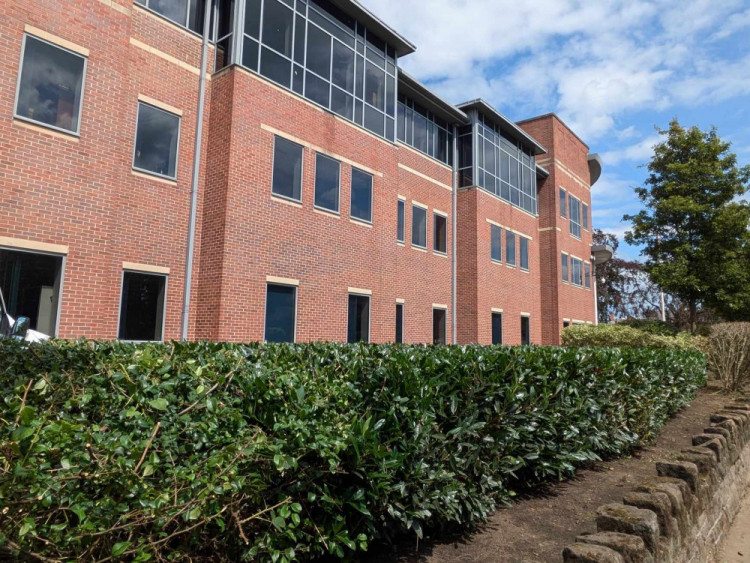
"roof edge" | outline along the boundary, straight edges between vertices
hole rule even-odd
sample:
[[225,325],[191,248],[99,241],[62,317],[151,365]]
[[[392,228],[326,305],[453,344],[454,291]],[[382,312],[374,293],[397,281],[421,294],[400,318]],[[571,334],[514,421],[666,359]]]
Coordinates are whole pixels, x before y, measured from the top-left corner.
[[537,141],[530,135],[511,120],[497,110],[484,99],[481,98],[469,101],[456,105],[460,110],[471,109],[477,109],[489,114],[493,118],[501,125],[508,129],[515,135],[517,139],[524,141],[535,149],[535,155],[546,154],[548,150]]
[[387,24],[357,0],[331,0],[331,3],[361,22],[364,25],[369,28],[396,49],[398,56],[404,56],[412,53],[416,51],[417,47],[393,28]]
[[465,124],[469,122],[468,116],[460,109],[444,99],[399,67],[398,69],[399,89],[401,93],[401,82],[406,86],[406,95],[412,93],[422,98],[420,101],[427,101],[426,105],[433,106],[426,108],[431,110],[438,109],[433,113],[439,113],[443,118],[456,124]]
[[554,112],[549,112],[541,115],[525,119],[517,122],[519,125],[525,123],[536,121],[552,117],[556,119],[577,139],[588,149],[590,150],[589,145],[570,127]]

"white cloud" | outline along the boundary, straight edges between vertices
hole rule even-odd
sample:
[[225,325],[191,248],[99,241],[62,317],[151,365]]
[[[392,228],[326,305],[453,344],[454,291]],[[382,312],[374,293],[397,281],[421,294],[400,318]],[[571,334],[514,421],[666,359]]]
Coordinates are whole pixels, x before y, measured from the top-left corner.
[[614,166],[624,162],[631,162],[637,164],[645,164],[653,155],[654,146],[663,140],[659,135],[653,135],[639,142],[618,150],[609,151],[601,154],[604,166]]

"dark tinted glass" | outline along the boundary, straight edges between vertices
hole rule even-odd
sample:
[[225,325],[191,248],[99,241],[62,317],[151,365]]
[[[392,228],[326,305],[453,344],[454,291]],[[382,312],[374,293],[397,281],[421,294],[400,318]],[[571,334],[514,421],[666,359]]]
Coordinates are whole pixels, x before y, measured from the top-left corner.
[[397,240],[404,243],[405,237],[405,201],[399,199],[397,210]]
[[339,212],[340,163],[339,162],[321,154],[316,155],[315,201],[315,206],[336,212]]
[[16,112],[17,116],[76,133],[79,127],[83,79],[85,61],[82,57],[29,36],[26,37]]
[[384,114],[373,108],[365,104],[364,127],[380,136],[384,136]]
[[306,34],[306,23],[304,18],[298,15],[296,17],[295,32],[295,36],[294,59],[296,63],[303,65],[305,64]]
[[351,190],[351,216],[368,222],[372,222],[372,184],[373,180],[371,175],[354,168],[352,169]]
[[582,221],[582,225],[584,229],[588,229],[589,227],[589,210],[588,205],[584,204],[582,204],[582,215],[581,217]]
[[172,178],[176,177],[177,156],[180,121],[180,117],[140,102],[139,106],[135,149],[133,166],[137,169]]
[[506,263],[511,266],[516,266],[516,238],[515,234],[508,231],[506,231]]
[[271,80],[280,84],[286,87],[290,87],[291,75],[291,62],[283,57],[270,50],[262,46],[261,62],[260,73]]
[[521,341],[522,345],[530,345],[530,319],[527,317],[521,317]]
[[591,268],[590,264],[586,263],[585,264],[585,269],[584,274],[585,282],[585,286],[587,289],[591,289]]
[[354,63],[355,55],[353,50],[334,40],[332,55],[333,59],[332,64],[332,82],[336,85],[350,93],[353,93],[355,77],[354,68]]
[[495,225],[490,225],[491,231],[491,259],[499,262],[502,261],[502,229]]
[[348,320],[348,332],[347,343],[369,342],[369,314],[370,300],[368,296],[353,295],[349,295]]
[[441,309],[433,309],[433,344],[446,344],[446,311]]
[[295,336],[296,296],[296,288],[288,286],[272,285],[268,285],[267,290],[267,294],[265,320],[265,340],[268,342],[294,342]]
[[403,343],[403,334],[404,312],[404,308],[403,304],[396,304],[396,328],[395,343]]
[[326,79],[330,79],[331,51],[331,37],[323,31],[311,24],[308,29],[307,46],[307,68]]
[[275,141],[272,191],[275,194],[297,200],[301,200],[303,147],[279,137],[275,137]]
[[529,270],[529,241],[524,237],[520,237],[520,267],[525,270]]
[[569,280],[569,271],[568,256],[564,254],[562,254],[561,262],[562,272],[562,277],[563,281],[568,282]]
[[259,38],[261,16],[261,0],[246,0],[245,7],[245,33],[257,39]]
[[[246,37],[244,39],[244,45],[242,55],[242,65],[250,69],[257,71],[258,65],[259,46],[257,42]],[[267,67],[265,71],[269,71]]]
[[354,98],[350,95],[335,87],[331,88],[331,110],[337,114],[352,121],[354,108]]
[[308,72],[306,74],[306,97],[315,102],[325,107],[329,107],[330,87],[329,83]]
[[137,341],[158,341],[162,339],[163,330],[166,277],[130,272],[125,272],[123,278],[120,320],[118,338],[122,340]]
[[293,22],[294,15],[292,10],[277,0],[265,0],[263,10],[263,33],[262,40],[263,44],[268,46],[287,57],[292,58],[292,52]]
[[369,62],[366,63],[365,88],[365,101],[371,105],[383,111],[385,110],[385,72]]
[[188,6],[188,0],[148,0],[146,5],[151,9],[171,20],[187,28]]
[[447,252],[447,219],[443,216],[435,214],[434,217],[434,250],[438,252],[445,253]]
[[492,313],[492,345],[500,345],[503,343],[502,326],[502,321],[503,317],[501,313]]
[[412,245],[424,248],[426,248],[427,218],[427,212],[424,208],[413,206],[412,221]]

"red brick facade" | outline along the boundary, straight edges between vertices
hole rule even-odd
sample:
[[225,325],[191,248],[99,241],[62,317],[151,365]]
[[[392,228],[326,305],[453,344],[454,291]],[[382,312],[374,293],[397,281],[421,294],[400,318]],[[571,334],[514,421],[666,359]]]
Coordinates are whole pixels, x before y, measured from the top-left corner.
[[[58,337],[117,338],[123,269],[129,264],[168,274],[164,338],[180,338],[201,52],[201,38],[126,0],[11,0],[0,4],[0,52],[4,61],[0,79],[0,248],[51,252],[65,257]],[[198,200],[194,279],[189,336],[196,339],[246,341],[263,339],[267,282],[278,278],[297,285],[297,341],[347,340],[347,297],[351,290],[371,294],[371,341],[394,341],[396,301],[404,303],[404,342],[432,342],[432,308],[446,308],[448,343],[452,318],[453,169],[402,144],[392,144],[239,67],[231,66],[208,76]],[[536,160],[551,172],[539,187],[539,218],[518,209],[475,187],[457,193],[457,342],[491,342],[491,311],[503,310],[504,344],[520,344],[520,315],[529,315],[532,343],[557,343],[563,320],[594,321],[593,292],[563,284],[559,271],[560,251],[589,260],[590,229],[578,241],[570,236],[567,221],[559,216],[558,187],[564,187],[591,207],[587,149],[554,115],[523,123],[522,127],[549,151]],[[87,62],[79,136],[62,133],[13,118],[24,32],[82,52]],[[132,171],[134,138],[139,97],[181,114],[177,178],[174,182]],[[304,145],[302,201],[299,205],[271,195],[274,138],[278,136]],[[341,161],[340,215],[314,208],[315,154],[320,152]],[[530,238],[529,272],[491,261],[489,236],[491,222]],[[374,175],[372,225],[350,218],[350,182],[352,166]],[[411,245],[412,205],[427,207],[427,250]],[[447,216],[448,241],[445,255],[434,251],[434,213]],[[396,242],[396,212],[399,198],[406,202],[405,242]]]

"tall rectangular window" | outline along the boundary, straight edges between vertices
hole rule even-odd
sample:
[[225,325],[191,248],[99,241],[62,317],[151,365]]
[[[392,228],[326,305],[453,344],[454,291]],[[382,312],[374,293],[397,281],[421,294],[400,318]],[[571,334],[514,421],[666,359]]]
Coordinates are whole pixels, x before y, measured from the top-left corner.
[[582,204],[582,225],[583,229],[588,230],[589,228],[589,208],[587,204]]
[[403,343],[404,327],[404,305],[401,303],[396,303],[396,320],[395,343]]
[[560,214],[562,218],[567,218],[567,193],[565,189],[561,188],[559,189],[560,207]]
[[435,213],[434,216],[434,250],[445,255],[447,252],[447,219],[445,216]]
[[527,316],[521,316],[521,345],[530,345],[531,341],[530,336],[530,318]]
[[399,198],[397,208],[397,242],[405,242],[405,201],[400,199]]
[[352,167],[351,188],[351,217],[357,219],[370,223],[372,220],[372,203],[373,179],[372,175]]
[[519,237],[520,249],[520,266],[522,270],[529,271],[529,240],[524,236]]
[[348,302],[348,332],[347,343],[369,342],[370,336],[370,296],[350,294]]
[[562,278],[563,282],[569,282],[569,260],[567,254],[563,253],[561,256]]
[[583,286],[583,265],[581,260],[571,257],[571,284],[581,287]]
[[301,201],[302,191],[303,147],[300,145],[277,136],[274,145],[274,155],[272,189],[273,194],[297,201]]
[[337,213],[339,212],[340,187],[340,162],[321,154],[316,154],[316,161],[315,184],[315,206],[319,208]]
[[144,6],[183,27],[187,28],[196,33],[203,34],[203,22],[205,11],[205,0],[136,0],[136,3]]
[[492,312],[492,345],[503,345],[503,314],[498,312]]
[[133,164],[134,169],[176,180],[177,172],[177,161],[181,118],[176,115],[139,101]]
[[509,266],[516,267],[516,235],[511,232],[506,230],[506,264]]
[[86,62],[86,58],[78,54],[29,35],[25,35],[15,114],[16,118],[37,123],[70,133],[78,134],[80,129],[80,118]]
[[586,289],[591,289],[591,264],[589,263],[585,263],[584,265],[585,269],[584,271],[585,285]]
[[445,309],[433,309],[433,344],[446,344],[446,323],[447,313]]
[[581,223],[580,214],[581,216],[580,200],[571,195],[569,196],[570,208],[570,234],[578,238],[582,237],[581,236]]
[[122,285],[118,339],[129,341],[163,341],[165,307],[166,299],[166,276],[129,271],[124,271]]
[[427,238],[427,211],[423,208],[412,204],[412,245],[421,248],[426,248],[427,244],[426,240]]
[[491,236],[491,258],[493,261],[500,262],[502,261],[502,228],[496,225],[490,224]]
[[292,286],[268,284],[267,288],[265,322],[265,342],[295,342],[296,318],[296,298],[297,288]]

